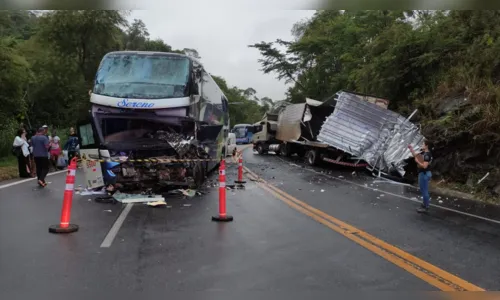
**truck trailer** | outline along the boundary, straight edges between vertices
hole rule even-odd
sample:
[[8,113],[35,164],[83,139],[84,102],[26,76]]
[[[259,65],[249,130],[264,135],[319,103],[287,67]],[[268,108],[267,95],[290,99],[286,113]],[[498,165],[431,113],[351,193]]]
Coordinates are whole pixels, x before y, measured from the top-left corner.
[[[336,97],[331,97],[322,102],[307,98],[305,103],[291,104],[284,107],[278,114],[276,121],[270,121],[268,117],[264,119],[258,124],[267,129],[259,132],[260,127],[255,130],[253,141],[254,148],[258,153],[263,154],[271,151],[277,154],[285,156],[289,156],[296,154],[300,157],[305,157],[306,161],[311,165],[315,165],[322,161],[337,164],[356,167],[364,167],[368,165],[359,162],[353,162],[352,156],[345,152],[317,140],[317,138],[323,125],[327,118],[334,112],[336,104]],[[349,94],[382,107],[387,108],[389,102],[390,101],[372,96],[349,92]],[[274,126],[276,130],[268,130]]]
[[[296,154],[300,157],[305,157],[308,164],[315,165],[322,161],[350,167],[366,167],[373,172],[376,168],[380,173],[389,174],[397,173],[403,178],[406,161],[411,155],[407,146],[411,144],[417,149],[424,137],[419,133],[419,129],[406,118],[388,109],[389,101],[378,97],[345,91],[340,91],[323,102],[307,99],[305,103],[287,105],[280,111],[276,121],[271,121],[267,117],[260,122],[253,139],[254,149],[260,154],[264,154],[270,151],[280,155],[289,156]],[[276,131],[269,130],[275,124]]]

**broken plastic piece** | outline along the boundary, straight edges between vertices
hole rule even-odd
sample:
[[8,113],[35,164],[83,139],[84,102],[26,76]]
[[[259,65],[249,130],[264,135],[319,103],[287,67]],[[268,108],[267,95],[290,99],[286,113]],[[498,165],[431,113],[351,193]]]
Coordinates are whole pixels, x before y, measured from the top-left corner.
[[159,201],[149,202],[146,203],[146,205],[154,207],[165,205],[168,204],[164,201],[160,200]]

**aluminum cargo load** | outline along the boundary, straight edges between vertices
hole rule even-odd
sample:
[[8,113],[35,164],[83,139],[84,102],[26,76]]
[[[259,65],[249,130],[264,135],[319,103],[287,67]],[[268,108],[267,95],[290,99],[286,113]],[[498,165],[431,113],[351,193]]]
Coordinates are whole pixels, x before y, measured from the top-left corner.
[[328,117],[322,126],[317,140],[352,155],[367,162],[373,168],[386,173],[396,171],[403,177],[405,173],[404,168],[406,159],[410,158],[411,154],[407,146],[412,143],[416,151],[424,138],[419,132],[419,128],[406,118],[395,112],[385,109],[382,105],[368,102],[353,93],[341,91],[335,95],[336,104],[334,112]]

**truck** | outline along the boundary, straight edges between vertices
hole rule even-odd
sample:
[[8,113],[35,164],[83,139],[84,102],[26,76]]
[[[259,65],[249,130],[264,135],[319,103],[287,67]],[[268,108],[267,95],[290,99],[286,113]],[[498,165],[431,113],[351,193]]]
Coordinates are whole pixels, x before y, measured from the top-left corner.
[[220,161],[225,155],[224,151],[229,130],[228,100],[212,77],[198,60],[190,56],[175,53],[132,51],[115,51],[107,54],[103,57],[96,74],[93,89],[89,92],[91,105],[87,115],[78,122],[77,129],[81,144],[80,153],[88,187],[95,188],[102,186],[115,185],[122,189],[142,190],[169,187],[201,187],[207,173],[217,167]]
[[[347,91],[340,91],[322,102],[307,98],[305,103],[287,105],[279,113],[277,121],[271,121],[268,116],[256,125],[261,130],[254,135],[253,144],[255,149],[260,155],[272,151],[280,155],[289,156],[296,154],[300,157],[305,157],[307,162],[311,165],[315,165],[322,161],[350,167],[364,167],[373,172],[378,169],[378,176],[385,175],[400,179],[404,177],[407,161],[411,156],[408,145],[419,148],[424,138],[420,133],[419,127],[411,123],[410,119],[416,112],[406,118],[399,114],[388,109],[389,101],[378,97]],[[270,130],[274,124],[276,131]]]
[[254,150],[261,154],[265,154],[271,151],[276,154],[289,157],[295,154],[302,158],[305,158],[307,163],[311,165],[317,165],[322,161],[335,164],[354,167],[366,167],[367,165],[346,152],[338,149],[318,140],[319,135],[323,125],[329,116],[333,114],[336,106],[337,98],[340,93],[346,93],[364,101],[372,103],[385,109],[387,109],[389,102],[388,100],[373,96],[352,92],[346,92],[342,91],[326,99],[323,102],[307,98],[305,103],[291,104],[287,105],[280,111],[278,115],[271,116],[267,115],[259,122],[254,125],[256,127],[252,142]]

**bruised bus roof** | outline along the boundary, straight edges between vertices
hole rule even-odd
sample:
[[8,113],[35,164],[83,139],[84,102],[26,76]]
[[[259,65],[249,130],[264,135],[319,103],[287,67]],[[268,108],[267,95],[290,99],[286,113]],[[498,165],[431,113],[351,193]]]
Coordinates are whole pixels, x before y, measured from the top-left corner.
[[191,60],[201,65],[202,65],[200,61],[194,57],[183,54],[172,52],[167,52],[147,51],[136,51],[131,50],[127,51],[116,51],[110,52],[103,56],[105,57],[109,55],[121,55],[119,54],[125,55],[129,55],[133,54],[138,55],[143,55],[162,56],[172,56],[183,57]]

